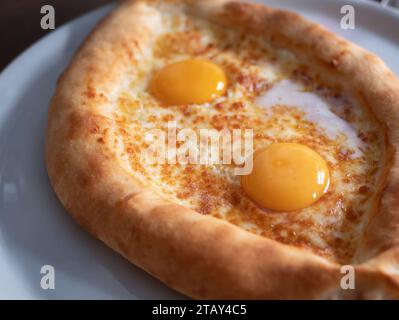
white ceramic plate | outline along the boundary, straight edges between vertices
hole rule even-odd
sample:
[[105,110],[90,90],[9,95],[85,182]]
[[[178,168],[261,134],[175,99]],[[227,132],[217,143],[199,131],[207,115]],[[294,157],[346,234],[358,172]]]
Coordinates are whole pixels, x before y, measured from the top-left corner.
[[[45,37],[23,53],[0,74],[0,299],[64,299],[68,298],[109,299],[171,299],[183,297],[132,265],[101,243],[82,231],[66,213],[55,196],[49,184],[44,163],[44,138],[48,103],[54,91],[56,80],[79,45],[99,19],[113,7],[108,6],[77,19]],[[313,20],[321,23],[345,37],[377,53],[399,75],[399,14],[363,1],[351,1],[356,10],[356,30],[340,30],[340,7],[349,1],[293,0],[264,0],[268,4],[294,10]],[[42,276],[40,272],[42,265],[52,265],[55,269],[55,290],[43,290],[39,284]]]

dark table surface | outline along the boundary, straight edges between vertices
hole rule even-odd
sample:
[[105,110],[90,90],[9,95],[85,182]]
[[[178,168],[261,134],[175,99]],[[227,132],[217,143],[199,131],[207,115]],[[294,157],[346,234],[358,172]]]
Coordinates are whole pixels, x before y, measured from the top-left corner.
[[55,10],[55,30],[63,24],[91,10],[114,1],[112,0],[0,0],[0,41],[1,45],[0,54],[0,71],[4,69],[17,55],[40,38],[53,31],[51,30],[43,30],[40,25],[40,21],[43,16],[40,12],[42,5],[52,5]]

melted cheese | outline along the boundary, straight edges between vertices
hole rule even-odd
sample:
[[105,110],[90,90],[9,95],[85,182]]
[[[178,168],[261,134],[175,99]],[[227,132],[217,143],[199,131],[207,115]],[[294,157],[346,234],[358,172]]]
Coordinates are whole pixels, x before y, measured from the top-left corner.
[[[129,75],[129,80],[125,87],[118,92],[113,102],[116,107],[112,116],[121,125],[114,129],[120,139],[117,156],[126,160],[133,175],[157,188],[170,200],[189,207],[200,213],[226,220],[246,230],[280,242],[309,250],[333,261],[344,262],[352,261],[358,241],[372,205],[385,151],[385,142],[381,129],[368,112],[353,99],[336,89],[325,86],[289,52],[273,48],[260,39],[247,34],[234,33],[203,21],[184,16],[177,11],[163,15],[158,37],[154,45],[135,57],[137,62]],[[263,148],[275,142],[297,143],[308,146],[326,160],[330,171],[330,186],[327,193],[315,203],[301,210],[277,213],[260,207],[245,194],[240,185],[240,177],[234,175],[234,165],[208,165],[150,164],[142,160],[141,151],[149,147],[143,136],[151,128],[166,129],[168,121],[176,121],[177,129],[190,128],[198,131],[202,128],[223,129],[254,129],[254,149]],[[211,61],[221,67],[227,75],[229,86],[225,95],[207,103],[164,107],[147,89],[155,72],[172,63],[193,58]]]

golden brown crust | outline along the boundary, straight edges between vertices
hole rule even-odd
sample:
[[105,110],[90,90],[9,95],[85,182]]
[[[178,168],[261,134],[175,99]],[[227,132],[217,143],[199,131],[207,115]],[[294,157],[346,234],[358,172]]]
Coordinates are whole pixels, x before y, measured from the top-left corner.
[[317,70],[326,82],[343,84],[345,90],[360,97],[371,109],[379,121],[385,125],[391,150],[387,175],[380,205],[366,230],[358,256],[359,263],[356,267],[356,290],[345,291],[340,288],[341,266],[310,253],[250,233],[216,218],[200,215],[189,209],[166,201],[156,191],[133,177],[124,166],[123,161],[110,150],[114,139],[112,128],[117,125],[106,113],[107,96],[122,79],[126,66],[135,63],[134,52],[145,48],[153,39],[153,29],[161,13],[150,5],[153,1],[127,1],[100,23],[76,55],[71,65],[60,79],[50,108],[46,144],[46,159],[49,176],[56,193],[67,210],[84,228],[131,261],[173,288],[195,298],[243,299],[370,298],[399,298],[399,214],[399,155],[396,150],[399,143],[399,82],[380,59],[362,49],[339,38],[320,27],[295,14],[248,3],[225,0],[209,1],[184,1],[190,11],[231,27],[249,28],[275,45],[289,49]]

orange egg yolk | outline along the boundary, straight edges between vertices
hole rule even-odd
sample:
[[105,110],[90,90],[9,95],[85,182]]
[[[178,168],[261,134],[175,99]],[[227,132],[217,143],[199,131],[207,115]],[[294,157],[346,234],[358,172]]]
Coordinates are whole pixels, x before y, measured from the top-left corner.
[[276,143],[264,148],[256,151],[253,156],[253,169],[250,174],[241,178],[241,184],[248,196],[262,207],[278,211],[292,211],[306,208],[318,200],[327,190],[329,186],[330,178],[329,170],[326,161],[317,153],[308,147],[299,144],[291,143]]
[[227,85],[227,81],[225,73],[220,67],[209,61],[197,59],[191,59],[174,63],[167,66],[162,69],[155,75],[150,83],[150,90],[152,94],[164,104],[169,105],[200,104],[209,102],[225,93]]

